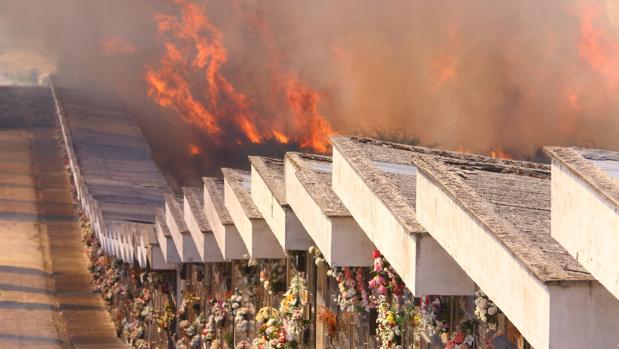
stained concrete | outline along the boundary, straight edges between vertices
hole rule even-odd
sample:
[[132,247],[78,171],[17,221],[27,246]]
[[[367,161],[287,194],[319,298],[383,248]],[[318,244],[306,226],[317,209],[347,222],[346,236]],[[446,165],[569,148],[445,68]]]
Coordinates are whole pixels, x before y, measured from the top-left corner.
[[80,230],[67,176],[64,168],[62,152],[55,137],[56,133],[51,123],[39,122],[27,124],[12,124],[12,130],[0,130],[0,342],[0,348],[128,348],[115,337],[113,326],[100,296],[93,292],[90,275],[87,268],[88,262],[82,246]]

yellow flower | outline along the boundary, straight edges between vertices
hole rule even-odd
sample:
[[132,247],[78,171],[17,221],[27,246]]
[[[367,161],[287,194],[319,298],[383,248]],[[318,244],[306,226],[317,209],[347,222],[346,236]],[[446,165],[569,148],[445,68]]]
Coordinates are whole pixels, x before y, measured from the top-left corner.
[[393,314],[391,313],[387,316],[387,320],[388,320],[390,324],[395,324],[395,318]]

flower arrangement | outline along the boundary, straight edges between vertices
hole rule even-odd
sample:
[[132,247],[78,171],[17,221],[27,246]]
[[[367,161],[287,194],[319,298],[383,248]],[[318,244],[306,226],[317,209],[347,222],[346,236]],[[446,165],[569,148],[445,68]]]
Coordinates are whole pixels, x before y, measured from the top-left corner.
[[289,344],[286,338],[285,330],[278,311],[270,307],[263,307],[258,313],[256,317],[257,329],[257,336],[252,343],[252,349],[286,349]]
[[319,315],[318,320],[322,322],[327,329],[327,332],[329,336],[335,336],[337,329],[337,318],[335,314],[331,310],[327,309],[326,309]]
[[164,309],[157,311],[153,311],[153,321],[157,327],[158,331],[171,331],[173,326],[176,319],[174,308],[172,304],[170,303],[165,305]]
[[213,340],[210,346],[210,349],[228,349],[228,345],[225,340],[216,339],[214,340]]
[[500,309],[496,305],[483,291],[479,290],[476,293],[475,304],[476,308],[475,311],[475,315],[480,322],[487,325],[489,330],[496,330],[497,325],[498,321],[498,314],[500,313]]
[[421,299],[422,328],[426,330],[431,335],[436,335],[448,331],[448,324],[447,320],[448,316],[448,298],[437,296],[423,296]]
[[244,334],[248,337],[253,330],[255,326],[254,317],[255,313],[255,309],[252,303],[248,302],[244,302],[244,298],[243,297],[238,289],[230,298],[227,304],[233,317],[234,322],[237,333]]
[[[361,311],[370,311],[371,305],[368,293],[365,287],[366,283],[364,279],[365,269],[359,268],[353,269],[348,266],[343,268],[328,268],[327,275],[334,278],[338,284],[339,294],[335,300],[342,311],[350,312]],[[328,266],[321,252],[315,245],[308,249],[309,254],[313,256],[316,266],[324,265]]]
[[385,295],[398,298],[402,296],[405,288],[404,284],[398,274],[377,249],[373,253],[374,262],[373,263],[373,269],[372,273],[373,277],[368,283],[369,288],[372,292],[370,299],[372,301],[376,301],[380,295]]
[[473,336],[475,325],[475,320],[464,320],[458,325],[458,329],[452,335],[446,344],[445,349],[472,349],[475,341]]
[[237,289],[230,297],[228,302],[226,304],[228,305],[229,309],[233,316],[236,314],[237,309],[241,307],[242,305],[243,300],[243,296],[241,295],[239,290]]
[[373,251],[374,262],[371,274],[372,276],[368,283],[369,295],[369,308],[375,307],[378,313],[377,320],[377,335],[380,342],[381,349],[394,348],[400,348],[405,331],[403,327],[404,319],[408,317],[414,317],[415,312],[412,295],[406,288],[402,280],[395,270],[378,250]]
[[227,319],[228,315],[228,306],[226,302],[220,301],[211,298],[210,303],[211,316],[213,317],[213,320],[216,327],[223,328]]
[[242,340],[238,342],[235,347],[237,349],[250,349],[252,348],[252,344],[248,341],[244,340]]
[[472,349],[474,342],[474,337],[471,335],[467,335],[463,332],[458,331],[453,334],[446,344],[445,349]]
[[239,281],[239,288],[249,290],[251,289],[251,286],[256,284],[258,274],[257,271],[257,262],[252,259],[245,261],[240,261],[236,263],[236,267],[237,271],[241,278]]
[[342,311],[352,312],[357,311],[370,311],[371,307],[371,304],[368,293],[365,287],[365,281],[363,275],[363,268],[357,268],[354,270],[348,267],[336,268],[330,269],[327,273],[327,275],[335,278],[338,283],[339,294],[335,300]]
[[198,310],[199,310],[200,302],[200,297],[195,294],[196,293],[189,292],[184,295],[184,296],[178,311],[178,315],[181,316],[185,314],[187,310],[187,309],[192,308]]
[[377,303],[378,305],[377,309],[378,313],[376,322],[378,326],[377,329],[377,336],[380,341],[380,349],[384,349],[399,348],[402,341],[402,319],[400,316],[397,301],[389,302],[386,295],[379,295]]
[[284,260],[277,260],[273,261],[266,261],[263,265],[263,267],[259,275],[259,279],[265,291],[270,295],[272,295],[276,292],[285,288],[286,277],[285,264]]
[[299,275],[295,275],[291,281],[290,286],[280,304],[279,312],[283,322],[286,333],[286,339],[290,342],[298,342],[300,338],[301,333],[305,327],[306,322],[303,318],[304,311],[308,301],[308,293],[305,279]]

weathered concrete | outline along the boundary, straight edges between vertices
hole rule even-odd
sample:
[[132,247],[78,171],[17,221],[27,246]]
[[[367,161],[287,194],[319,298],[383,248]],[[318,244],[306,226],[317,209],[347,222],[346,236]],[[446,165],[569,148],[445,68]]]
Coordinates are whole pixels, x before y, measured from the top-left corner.
[[173,240],[178,252],[181,262],[185,263],[200,262],[201,258],[195,243],[191,235],[184,218],[183,205],[182,201],[171,194],[165,194],[165,221],[170,231]]
[[280,244],[285,251],[296,250],[306,250],[314,244],[311,238],[287,202],[285,192],[284,164],[283,160],[277,159],[254,156],[250,156],[251,168],[251,197],[253,201]]
[[224,202],[224,185],[223,180],[215,178],[203,177],[204,187],[204,196],[203,203],[205,216],[212,230],[218,246],[225,260],[244,259],[249,259],[249,253],[236,227],[229,214]]
[[183,188],[184,197],[183,198],[183,212],[185,222],[190,232],[199,254],[202,262],[223,262],[224,258],[218,246],[212,230],[204,213],[204,209],[202,201],[204,196],[202,188]]
[[[619,193],[619,182],[608,173],[597,166],[599,162],[592,162],[586,159],[574,149],[553,147],[545,149],[552,157],[552,201],[551,208],[552,236],[564,246],[566,250],[602,283],[619,300],[619,204],[613,199],[612,188]],[[609,159],[607,162],[619,163]]]
[[619,326],[616,320],[619,313],[619,302],[610,301],[611,295],[596,281],[544,282],[537,276],[496,236],[488,232],[488,228],[464,209],[453,197],[427,177],[425,173],[417,175],[417,215],[419,222],[423,224],[437,241],[479,286],[499,307],[532,345],[536,349],[551,348],[613,348],[619,344]]
[[176,264],[182,262],[176,246],[173,239],[168,227],[165,221],[165,216],[163,210],[160,210],[156,216],[156,224],[157,239],[165,264]]
[[[0,190],[0,245],[4,246],[0,257],[0,348],[127,348],[115,336],[113,327],[100,296],[93,292],[90,275],[87,268],[88,263],[81,241],[81,234],[60,149],[54,138],[54,130],[50,128],[31,131],[0,131],[0,179],[4,184]],[[19,157],[10,160],[8,155]]]
[[287,200],[295,212],[298,218],[323,254],[329,266],[369,266],[373,264],[372,252],[375,247],[340,201],[331,188],[331,159],[323,156],[306,155],[295,153],[287,153],[285,159],[285,179]]
[[[338,136],[333,138],[333,189],[370,239],[396,270],[413,294],[418,295],[472,295],[475,290],[475,284],[440,245],[416,222],[415,207],[415,187],[416,167],[410,163],[411,158],[419,148],[367,139]],[[382,168],[377,165],[379,161]]]
[[267,259],[284,258],[285,254],[268,225],[253,202],[250,191],[251,189],[251,174],[245,171],[223,168],[222,171],[224,175],[224,199],[226,207],[249,253],[250,257],[255,258]]

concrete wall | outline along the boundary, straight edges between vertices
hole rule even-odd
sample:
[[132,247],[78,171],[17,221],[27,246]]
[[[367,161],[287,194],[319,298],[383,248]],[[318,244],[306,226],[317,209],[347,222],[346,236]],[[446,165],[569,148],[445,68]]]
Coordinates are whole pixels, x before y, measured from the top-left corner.
[[427,234],[410,235],[392,213],[368,186],[336,148],[334,148],[333,161],[333,189],[369,238],[393,266],[414,295],[467,295],[474,294],[475,285],[451,257]]
[[163,257],[166,263],[181,263],[180,255],[179,254],[174,243],[173,239],[164,235],[162,230],[159,225],[164,222],[157,222],[157,240],[159,244]]
[[175,270],[175,264],[166,262],[160,245],[151,245],[149,248],[149,259],[151,266],[151,270]]
[[234,225],[227,224],[225,225],[221,222],[208,191],[205,188],[204,193],[204,212],[208,222],[213,232],[214,237],[225,260],[240,259],[245,259],[249,258],[249,254],[239,233]]
[[597,282],[592,282],[569,287],[555,286],[550,287],[551,302],[550,307],[550,348],[619,348],[619,302],[607,289]]
[[325,216],[318,205],[309,194],[296,177],[294,166],[286,159],[285,166],[285,178],[288,203],[293,209],[301,223],[323,254],[328,264],[333,267],[340,266],[372,266],[372,255],[373,247],[369,241],[352,217],[329,217]]
[[[488,232],[449,196],[422,174],[417,172],[417,217],[420,223],[427,228],[432,236],[452,257],[478,286],[493,300],[525,337],[534,348],[539,349],[550,348],[550,293],[547,287],[528,271],[522,262],[514,258],[512,254],[495,236]],[[566,338],[573,335],[570,333],[563,333]]]
[[281,206],[256,169],[252,165],[251,174],[251,193],[252,199],[281,246],[285,250],[305,250],[312,246],[313,242],[311,238],[305,230],[295,214],[288,205]]
[[213,233],[211,232],[203,232],[198,225],[197,221],[192,212],[186,199],[184,199],[184,219],[190,232],[191,237],[195,245],[202,262],[222,262],[224,261],[223,257]]
[[557,161],[553,161],[552,168],[552,236],[576,259],[614,295],[619,299],[619,213],[611,206],[609,202],[582,180],[576,176],[567,168]]
[[192,237],[188,231],[181,232],[181,227],[179,227],[180,222],[176,222],[175,218],[172,213],[168,202],[165,203],[165,218],[178,252],[182,262],[184,263],[197,262],[202,261]]
[[285,257],[285,253],[274,235],[271,231],[264,219],[248,218],[236,194],[226,180],[224,184],[225,205],[249,253],[252,258],[281,258]]

